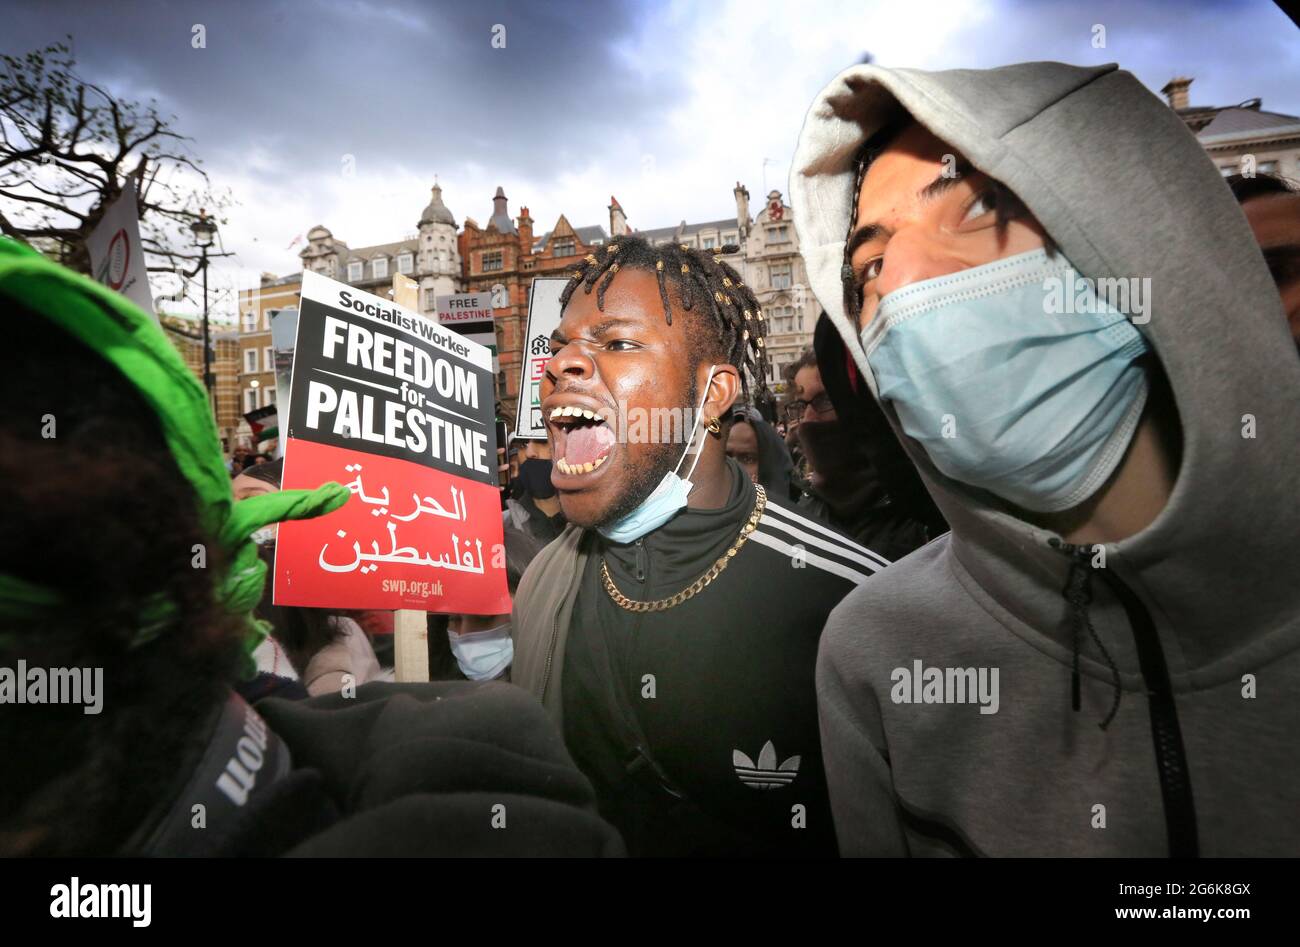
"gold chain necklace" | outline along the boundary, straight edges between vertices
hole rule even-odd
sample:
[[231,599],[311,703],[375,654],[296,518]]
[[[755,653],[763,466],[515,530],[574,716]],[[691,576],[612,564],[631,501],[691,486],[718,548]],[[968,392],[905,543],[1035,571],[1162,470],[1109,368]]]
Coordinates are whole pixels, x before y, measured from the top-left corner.
[[693,597],[712,582],[723,571],[745,543],[763,515],[766,503],[766,494],[762,485],[755,483],[756,495],[755,507],[734,543],[708,570],[687,587],[668,598],[645,602],[630,599],[618,589],[610,575],[606,561],[602,555],[601,575],[606,592],[615,603],[625,610],[640,613],[667,610]]

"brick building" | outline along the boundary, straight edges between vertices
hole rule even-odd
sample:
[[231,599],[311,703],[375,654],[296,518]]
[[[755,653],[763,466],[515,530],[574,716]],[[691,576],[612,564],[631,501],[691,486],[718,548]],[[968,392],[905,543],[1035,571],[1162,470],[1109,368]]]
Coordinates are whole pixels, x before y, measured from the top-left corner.
[[534,234],[534,222],[527,207],[522,207],[517,221],[510,218],[505,191],[499,186],[493,199],[493,211],[485,227],[468,217],[459,238],[460,257],[464,262],[464,288],[466,292],[487,292],[493,295],[499,361],[497,391],[504,416],[512,425],[516,414],[519,392],[520,360],[531,281],[536,276],[563,276],[574,262],[574,258],[583,256],[607,241],[608,235],[600,225],[573,227],[562,213],[551,230],[539,237]]
[[[238,374],[240,353],[239,332],[228,326],[210,325],[209,332],[213,350],[211,367],[214,377],[214,413],[223,448],[228,451],[238,444],[238,430],[243,421],[239,407],[240,403]],[[198,320],[160,314],[160,322],[168,339],[181,355],[185,363],[202,385],[203,378],[202,323]]]
[[276,403],[276,393],[274,356],[270,326],[270,314],[273,310],[296,308],[300,303],[301,273],[277,278],[273,274],[263,273],[258,288],[239,291],[240,322],[238,335],[239,343],[237,385],[240,420],[238,435],[243,446],[251,446],[251,430],[241,416],[260,407]]

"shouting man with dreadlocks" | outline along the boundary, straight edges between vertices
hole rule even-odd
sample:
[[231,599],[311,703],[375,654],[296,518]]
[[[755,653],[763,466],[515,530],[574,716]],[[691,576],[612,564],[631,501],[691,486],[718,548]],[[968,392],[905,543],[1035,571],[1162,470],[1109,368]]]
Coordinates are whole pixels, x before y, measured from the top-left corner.
[[641,855],[835,854],[821,760],[813,679],[818,637],[834,604],[887,562],[820,524],[804,518],[752,481],[725,452],[724,418],[752,379],[761,387],[765,373],[763,317],[754,296],[721,255],[737,248],[703,252],[621,236],[581,262],[561,300],[564,307],[541,392],[554,460],[553,482],[569,527],[530,565],[515,600],[516,656],[513,679],[536,695],[561,726],[570,752],[596,788],[602,814],[622,831],[631,853]]

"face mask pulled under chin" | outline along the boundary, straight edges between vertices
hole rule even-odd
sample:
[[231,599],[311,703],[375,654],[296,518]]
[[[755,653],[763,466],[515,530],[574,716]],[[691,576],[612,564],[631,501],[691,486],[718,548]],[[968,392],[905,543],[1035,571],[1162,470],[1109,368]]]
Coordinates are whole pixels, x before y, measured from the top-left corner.
[[487,681],[501,676],[513,661],[513,644],[510,621],[489,629],[457,635],[448,629],[449,645],[460,669],[471,681]]
[[660,527],[687,505],[689,494],[694,486],[690,480],[703,452],[702,443],[685,478],[679,477],[677,473],[689,454],[700,426],[699,415],[708,397],[709,388],[716,366],[711,364],[704,388],[704,394],[691,417],[693,424],[686,448],[674,469],[666,473],[652,493],[633,510],[615,522],[597,527],[597,531],[608,540],[620,543],[633,542]]
[[1084,282],[1067,260],[1040,249],[909,286],[884,296],[873,320],[860,334],[880,400],[892,404],[905,433],[922,445],[934,466],[951,479],[984,489],[1030,512],[1050,513],[1074,508],[1096,492],[1119,464],[1138,425],[1148,392],[1145,369],[1137,361],[1150,348],[1128,319]]

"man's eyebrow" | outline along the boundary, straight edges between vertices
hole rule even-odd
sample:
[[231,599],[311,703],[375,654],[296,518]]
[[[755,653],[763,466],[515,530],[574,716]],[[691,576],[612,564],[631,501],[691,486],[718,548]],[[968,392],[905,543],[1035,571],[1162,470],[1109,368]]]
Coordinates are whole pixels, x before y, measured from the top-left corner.
[[933,181],[918,192],[918,196],[922,202],[927,202],[936,198],[957,184],[972,169],[968,161],[961,159],[955,163],[951,170],[946,167]]
[[[917,193],[922,202],[931,201],[961,181],[964,175],[971,170],[971,165],[964,159],[959,159],[951,171],[946,168],[941,174]],[[846,248],[846,254],[850,259],[859,247],[883,235],[888,235],[889,231],[881,225],[873,223],[864,225],[856,230],[850,239]]]
[[858,228],[852,236],[846,248],[846,257],[851,258],[858,247],[875,239],[888,231],[880,225],[872,223]]
[[[604,320],[591,327],[587,334],[593,338],[602,337],[613,329],[623,326],[640,328],[644,325],[643,321],[628,318],[612,317]],[[551,343],[562,347],[569,341],[557,327],[551,334],[550,339]]]
[[626,326],[627,327],[639,328],[643,325],[642,321],[628,318],[613,317],[605,320],[597,324],[591,328],[589,334],[593,337],[599,337],[603,336],[613,329]]

